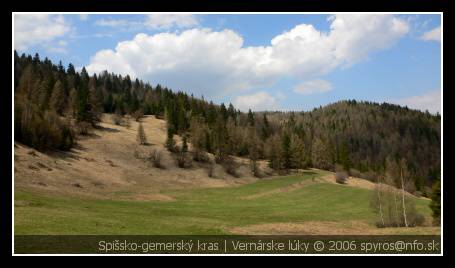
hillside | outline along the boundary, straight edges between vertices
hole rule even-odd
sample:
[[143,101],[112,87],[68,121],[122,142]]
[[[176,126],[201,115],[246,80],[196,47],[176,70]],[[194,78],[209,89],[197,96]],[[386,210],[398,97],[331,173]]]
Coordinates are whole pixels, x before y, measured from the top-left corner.
[[[116,125],[112,122],[111,115],[105,114],[98,128],[94,129],[90,135],[82,137],[70,152],[56,151],[45,154],[18,143],[15,144],[15,189],[31,189],[52,194],[66,194],[79,195],[100,198],[113,198],[141,200],[168,200],[173,198],[160,193],[162,190],[201,187],[225,187],[237,185],[258,180],[249,171],[247,159],[236,158],[239,164],[243,163],[241,167],[242,177],[236,178],[226,173],[220,165],[216,164],[214,178],[208,177],[208,164],[199,164],[195,162],[193,167],[185,169],[179,168],[171,155],[164,147],[166,136],[166,124],[164,120],[156,119],[153,115],[141,119],[149,144],[145,146],[138,145],[136,139],[138,123],[132,120],[129,127]],[[162,151],[162,161],[164,169],[154,168],[150,162],[136,157],[135,152],[144,153],[149,152],[155,149]],[[266,162],[261,163],[266,169]]]
[[[66,68],[47,59],[15,54],[14,136],[15,226],[18,234],[147,233],[153,234],[274,233],[326,234],[331,233],[375,234],[382,233],[439,233],[439,227],[431,227],[430,188],[440,177],[441,117],[395,105],[352,101],[342,101],[306,112],[242,112],[231,105],[218,104],[158,85],[153,86],[137,79],[105,72],[90,76],[84,68],[78,73],[71,64]],[[386,206],[388,219],[377,229],[378,215]],[[348,177],[345,184],[335,183],[335,174]],[[413,228],[388,228],[408,226],[406,212]],[[399,194],[403,201],[397,204]]]
[[[294,169],[316,168],[334,171],[344,170],[350,174],[376,181],[381,177],[391,177],[389,184],[397,185],[399,169],[407,171],[407,190],[427,196],[431,195],[431,187],[440,177],[441,117],[392,104],[351,101],[341,101],[306,112],[253,112],[243,113],[232,105],[217,104],[181,91],[176,92],[158,84],[153,86],[138,79],[132,81],[130,77],[104,72],[90,76],[85,69],[77,73],[72,63],[66,68],[60,64],[55,65],[48,59],[41,60],[37,53],[34,57],[15,54],[15,140],[41,151],[70,150],[79,140],[83,140],[87,129],[99,126],[102,113],[139,118],[144,114],[166,119],[165,139],[168,149],[174,151],[172,138],[180,136],[192,143],[197,152],[212,154],[218,164],[230,165],[232,156],[251,159],[253,166],[260,161],[269,161],[271,168],[280,173],[286,173]],[[259,177],[264,174],[255,174]]]
[[[249,160],[236,157],[236,162],[240,165],[241,177],[236,178],[224,172],[222,167],[218,165],[216,178],[208,176],[208,166],[196,164],[188,169],[178,168],[170,153],[164,150],[166,132],[165,121],[148,116],[141,120],[150,145],[137,146],[136,137],[138,123],[132,120],[130,127],[112,124],[111,115],[103,115],[101,124],[91,134],[80,139],[76,147],[67,152],[41,153],[19,143],[15,143],[15,234],[242,234],[439,234],[439,227],[430,227],[431,217],[427,199],[410,196],[416,203],[417,208],[426,218],[425,227],[403,228],[378,228],[374,226],[377,217],[372,211],[369,204],[375,185],[367,180],[349,177],[346,186],[335,183],[333,173],[316,169],[304,170],[290,176],[270,176],[258,180],[249,170]],[[146,161],[135,157],[135,151],[162,149],[164,169],[154,167]],[[267,169],[266,161],[260,161],[260,168]]]

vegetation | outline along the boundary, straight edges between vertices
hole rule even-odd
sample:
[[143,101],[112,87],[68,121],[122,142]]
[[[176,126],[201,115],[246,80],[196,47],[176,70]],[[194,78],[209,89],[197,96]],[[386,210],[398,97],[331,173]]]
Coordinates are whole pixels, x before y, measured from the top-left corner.
[[[327,175],[323,172],[314,173],[307,170],[303,175],[282,177],[278,179],[264,180],[235,187],[229,187],[164,191],[160,193],[174,197],[172,201],[134,201],[106,199],[102,200],[81,198],[76,196],[42,195],[17,190],[15,197],[15,234],[215,234],[229,234],[231,228],[257,224],[323,221],[337,222],[341,225],[356,222],[365,222],[370,229],[356,230],[361,233],[368,233],[373,229],[376,216],[367,204],[372,191],[353,187],[347,187],[331,183],[313,183],[292,191],[282,192],[278,190],[310,180],[314,176]],[[428,206],[429,201],[415,198],[415,209],[427,217],[431,217],[431,211]],[[417,228],[398,228],[390,231],[396,234],[413,232],[418,233],[425,230]],[[248,197],[272,191],[274,193],[253,198]],[[128,198],[128,193],[118,193],[123,197]]]
[[145,145],[147,144],[147,140],[146,136],[142,123],[139,123],[137,135],[137,140],[140,145]]
[[[176,149],[174,135],[187,136],[193,147],[193,160],[206,161],[205,153],[213,153],[217,163],[222,164],[229,172],[236,173],[232,156],[250,157],[252,170],[256,173],[256,160],[267,159],[273,169],[283,172],[310,167],[333,170],[338,163],[347,171],[354,171],[363,177],[374,181],[386,173],[386,158],[398,163],[405,160],[408,181],[406,187],[410,191],[419,191],[428,196],[426,189],[432,185],[441,172],[440,167],[440,114],[434,115],[386,103],[381,104],[369,102],[342,101],[306,112],[284,112],[242,113],[231,104],[215,104],[180,91],[174,92],[160,85],[153,86],[138,79],[132,80],[128,75],[124,76],[104,72],[90,76],[84,68],[77,72],[71,63],[66,69],[61,64],[53,65],[49,59],[40,60],[38,53],[34,57],[15,54],[15,139],[38,149],[70,149],[75,139],[74,133],[86,134],[90,128],[98,124],[101,113],[115,113],[119,117],[128,115],[138,121],[144,115],[153,115],[166,119],[168,128],[167,149],[186,158],[187,154]],[[78,126],[81,131],[73,131]]]
[[377,223],[377,227],[408,227],[419,226],[424,223],[424,217],[415,210],[415,199],[408,194],[409,188],[413,186],[409,179],[409,174],[405,161],[396,162],[388,158],[386,161],[386,172],[385,176],[378,178],[375,192],[373,196],[372,206],[377,213],[380,219]]
[[441,217],[441,182],[439,177],[438,180],[434,183],[433,187],[433,191],[431,196],[431,200],[430,207],[432,210],[433,221],[434,225],[438,226],[440,225]]

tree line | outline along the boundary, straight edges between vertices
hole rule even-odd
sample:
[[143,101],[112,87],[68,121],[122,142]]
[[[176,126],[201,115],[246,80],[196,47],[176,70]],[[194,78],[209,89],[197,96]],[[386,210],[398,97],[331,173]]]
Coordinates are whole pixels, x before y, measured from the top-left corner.
[[186,142],[191,143],[193,156],[196,161],[203,161],[208,153],[213,154],[218,163],[232,163],[232,156],[248,157],[251,161],[252,171],[260,177],[260,171],[256,164],[258,160],[267,160],[272,169],[282,172],[313,167],[334,171],[340,166],[351,175],[373,180],[387,173],[387,167],[404,159],[411,178],[408,188],[426,194],[428,189],[440,175],[440,114],[434,115],[386,103],[342,101],[305,112],[242,112],[230,104],[217,104],[181,91],[174,91],[158,84],[154,86],[141,80],[106,72],[91,75],[83,68],[78,72],[71,63],[66,68],[60,63],[55,65],[48,58],[40,59],[39,55],[19,55],[14,52],[15,112],[15,139],[40,150],[56,149],[69,150],[76,143],[76,134],[86,134],[88,128],[97,127],[102,113],[112,113],[121,116],[128,115],[139,118],[143,115],[154,115],[167,121],[167,149],[177,152],[173,135],[180,135],[185,141],[185,151],[188,150]]

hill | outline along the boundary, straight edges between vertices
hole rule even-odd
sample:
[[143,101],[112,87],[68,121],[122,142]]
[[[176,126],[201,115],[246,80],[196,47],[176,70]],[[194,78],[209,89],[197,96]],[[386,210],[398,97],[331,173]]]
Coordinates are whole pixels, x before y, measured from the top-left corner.
[[[166,134],[165,121],[147,115],[142,122],[149,144],[140,146],[135,141],[138,123],[132,120],[130,126],[120,126],[112,123],[112,115],[104,115],[100,124],[91,134],[80,139],[76,147],[67,152],[61,151],[44,154],[20,143],[15,143],[15,234],[436,234],[440,231],[438,227],[431,227],[431,212],[428,206],[429,200],[412,196],[418,211],[426,217],[425,227],[403,228],[375,228],[377,216],[369,206],[375,185],[369,181],[350,177],[346,185],[336,184],[332,172],[313,169],[300,171],[294,175],[286,176],[273,175],[260,179],[251,174],[248,160],[244,158],[234,158],[242,171],[239,179],[230,175],[219,165],[217,177],[209,177],[207,165],[195,163],[190,169],[179,168],[171,153],[164,149]],[[134,156],[139,149],[150,151],[156,149],[162,150],[165,169],[155,167],[146,161]],[[266,161],[260,161],[260,168],[267,168]],[[177,137],[177,144],[182,141]]]
[[[266,160],[274,170],[285,173],[291,170],[311,167],[335,171],[344,170],[353,175],[376,181],[382,177],[392,177],[388,182],[397,186],[397,175],[406,169],[407,190],[428,196],[431,192],[431,187],[440,177],[441,117],[386,103],[381,104],[368,102],[342,101],[306,112],[288,112],[242,113],[232,105],[216,104],[180,91],[176,92],[160,85],[153,86],[138,79],[132,80],[128,75],[124,76],[104,72],[90,76],[83,67],[78,73],[71,63],[66,69],[61,63],[55,65],[48,59],[41,60],[37,53],[34,57],[15,53],[15,140],[42,151],[69,150],[84,136],[90,127],[98,127],[102,113],[116,114],[120,116],[128,115],[139,119],[143,114],[166,119],[166,148],[175,153],[183,148],[174,148],[172,138],[177,135],[192,143],[198,158],[204,158],[206,153],[213,154],[217,164],[232,165],[232,156],[250,158],[254,172],[257,160]],[[253,173],[259,178],[264,174]]]

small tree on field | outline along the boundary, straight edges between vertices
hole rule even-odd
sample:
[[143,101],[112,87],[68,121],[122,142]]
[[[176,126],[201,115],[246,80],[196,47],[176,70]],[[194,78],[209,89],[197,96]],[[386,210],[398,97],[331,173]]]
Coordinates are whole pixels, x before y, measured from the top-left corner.
[[140,121],[144,115],[144,113],[142,109],[140,109],[136,110],[136,111],[132,113],[132,117],[136,120],[134,121],[140,122]]
[[182,147],[179,153],[178,152],[177,162],[179,167],[182,168],[187,168],[191,166],[192,165],[191,160],[192,160],[188,152],[187,136],[188,135],[184,134],[182,140]]
[[147,144],[147,140],[146,135],[144,129],[141,122],[140,124],[139,122],[139,125],[137,135],[137,140],[140,145],[144,145]]

